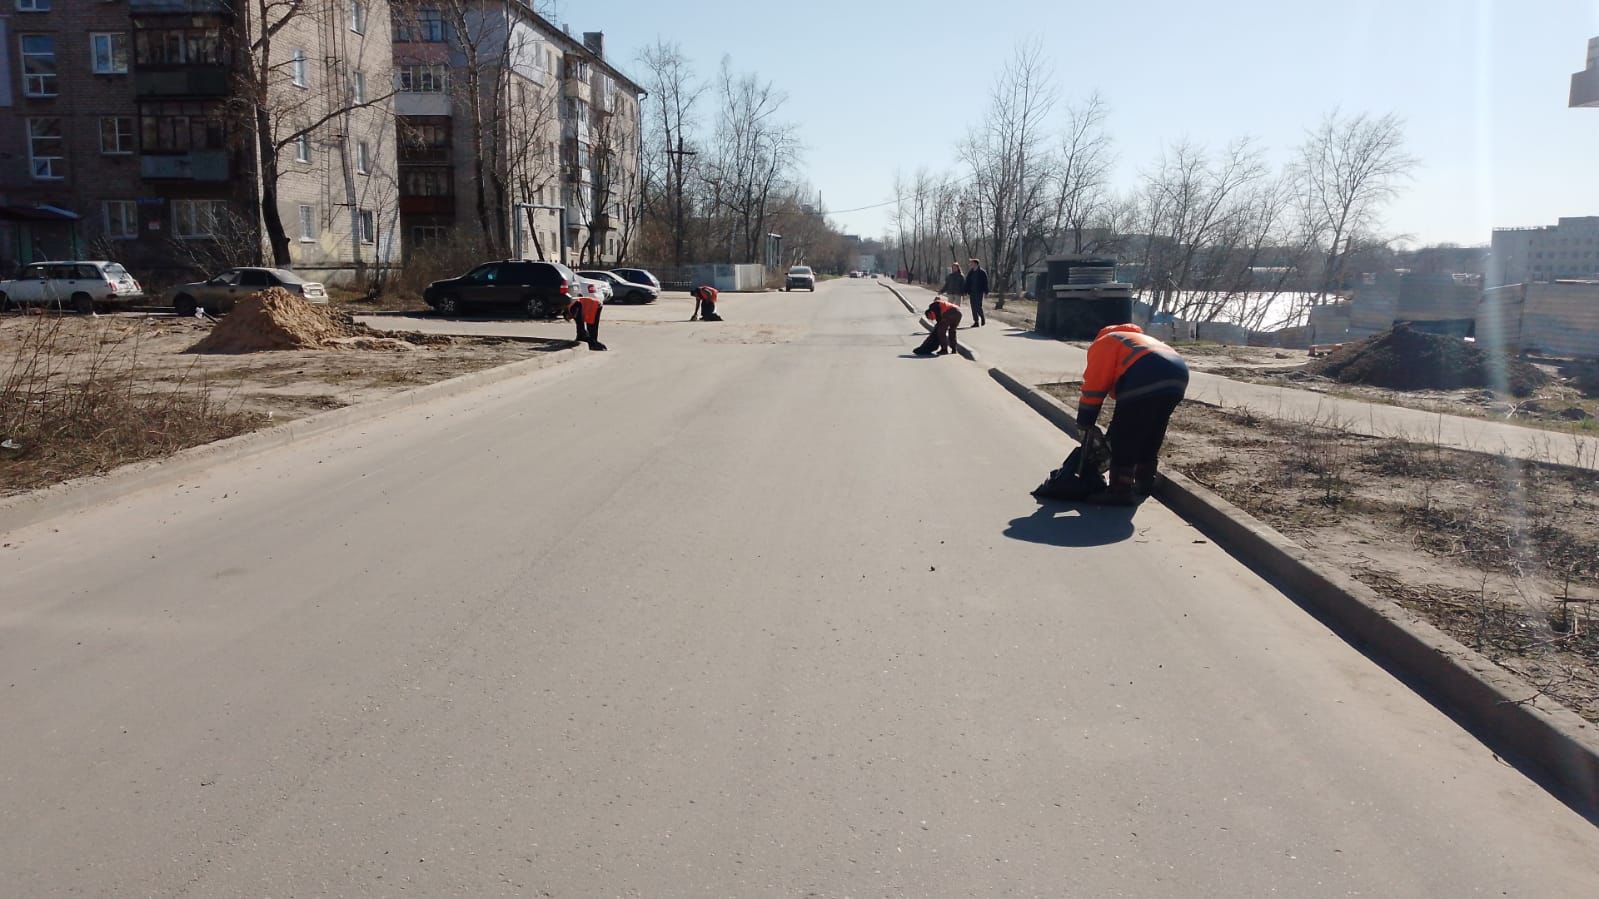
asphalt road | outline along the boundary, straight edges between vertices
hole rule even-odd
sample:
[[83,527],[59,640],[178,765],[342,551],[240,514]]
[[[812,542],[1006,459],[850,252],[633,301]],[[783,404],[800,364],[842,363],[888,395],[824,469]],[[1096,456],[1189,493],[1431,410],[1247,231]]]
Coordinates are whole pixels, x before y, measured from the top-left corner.
[[1131,512],[1038,507],[1026,493],[1065,452],[1060,436],[965,360],[908,357],[923,332],[883,288],[846,280],[807,294],[728,298],[721,325],[672,321],[668,305],[606,327],[611,352],[378,420],[0,539],[0,891],[7,895],[923,896],[1012,895],[1593,895],[1599,888],[1599,833],[1157,504]]

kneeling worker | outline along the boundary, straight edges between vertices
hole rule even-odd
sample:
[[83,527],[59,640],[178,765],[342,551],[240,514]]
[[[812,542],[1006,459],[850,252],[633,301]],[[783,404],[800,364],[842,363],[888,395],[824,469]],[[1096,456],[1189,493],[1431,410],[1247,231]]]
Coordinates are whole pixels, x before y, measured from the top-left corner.
[[701,285],[692,292],[695,299],[695,311],[691,321],[697,317],[706,321],[720,321],[724,320],[714,311],[719,297],[719,291],[710,285]]
[[958,352],[959,348],[957,336],[957,330],[962,319],[962,312],[959,306],[940,295],[935,298],[926,311],[927,317],[935,323],[933,335],[939,348],[938,355],[945,355]]
[[576,340],[581,343],[586,343],[591,350],[605,351],[607,347],[598,341],[598,327],[603,307],[603,301],[584,292],[574,297],[564,313],[566,318],[576,320]]
[[1088,498],[1090,502],[1129,506],[1153,491],[1158,465],[1157,460],[1171,416],[1184,397],[1189,379],[1189,369],[1180,355],[1168,345],[1148,335],[1136,324],[1120,324],[1102,328],[1088,350],[1076,425],[1088,440],[1096,433],[1095,424],[1105,397],[1117,400],[1106,438],[1111,452],[1109,489]]

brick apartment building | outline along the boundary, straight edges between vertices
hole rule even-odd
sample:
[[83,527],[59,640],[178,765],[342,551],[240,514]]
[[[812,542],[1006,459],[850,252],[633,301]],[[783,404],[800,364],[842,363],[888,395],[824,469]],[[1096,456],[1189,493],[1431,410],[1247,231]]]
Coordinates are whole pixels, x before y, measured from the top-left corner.
[[401,227],[408,252],[426,252],[429,246],[454,243],[491,255],[559,260],[574,264],[612,264],[624,255],[640,216],[641,88],[604,58],[603,34],[590,31],[580,42],[521,2],[481,2],[445,10],[425,5],[395,20],[395,110],[400,138]]
[[1493,287],[1526,282],[1540,282],[1561,279],[1599,279],[1599,216],[1561,217],[1555,226],[1494,229],[1485,286]]
[[[37,258],[107,258],[122,262],[137,276],[156,283],[222,264],[271,259],[261,233],[262,169],[253,96],[260,81],[252,47],[262,28],[254,5],[221,0],[0,0],[0,227],[0,273]],[[308,130],[279,148],[276,208],[287,232],[292,266],[335,283],[355,276],[364,268],[396,262],[399,187],[388,85],[392,82],[389,3],[358,0],[308,0],[272,39],[269,75],[259,92],[275,141]]]

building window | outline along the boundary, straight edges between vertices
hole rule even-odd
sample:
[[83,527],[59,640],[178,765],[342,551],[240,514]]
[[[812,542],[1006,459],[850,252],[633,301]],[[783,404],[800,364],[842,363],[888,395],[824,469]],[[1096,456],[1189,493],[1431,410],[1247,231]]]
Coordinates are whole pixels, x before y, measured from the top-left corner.
[[310,205],[299,205],[298,214],[300,230],[300,242],[313,242],[316,238],[316,227],[314,207]]
[[60,117],[44,118],[31,118],[27,120],[29,147],[30,170],[33,178],[41,180],[53,180],[65,178],[64,142]]
[[360,239],[363,244],[373,244],[375,240],[375,215],[373,211],[368,209],[359,209],[358,216]]
[[353,73],[352,82],[352,91],[353,101],[357,104],[363,104],[367,102],[366,80],[363,72],[357,71]]
[[308,69],[306,53],[303,49],[295,49],[292,54],[291,63],[291,77],[294,86],[305,88],[308,84]]
[[302,134],[294,140],[295,152],[295,162],[308,163],[311,161],[311,143],[309,134]]
[[104,234],[107,238],[121,240],[132,239],[137,236],[137,208],[134,200],[111,200],[103,202],[103,212]]
[[405,65],[397,68],[396,77],[396,89],[403,92],[442,93],[447,89],[447,68],[442,65]]
[[25,34],[20,36],[20,47],[25,96],[34,97],[52,97],[57,95],[57,83],[55,41],[53,35]]
[[100,149],[102,154],[111,155],[123,155],[135,152],[135,130],[133,117],[115,116],[113,117],[100,117]]
[[220,230],[220,223],[224,221],[227,215],[227,204],[226,200],[204,199],[176,199],[171,201],[173,209],[173,230],[176,237],[182,239],[201,239],[215,237]]
[[428,42],[435,43],[444,41],[444,26],[441,10],[431,7],[424,7],[417,11],[414,22],[403,21],[400,17],[395,17],[393,39],[397,42]]
[[364,34],[367,26],[367,4],[358,0],[353,1],[351,11],[351,30],[356,33]]
[[447,168],[433,168],[413,168],[403,172],[400,184],[400,192],[402,196],[453,196],[453,182],[451,170]]
[[226,148],[226,135],[223,121],[215,115],[215,110],[199,103],[168,102],[142,105],[141,130],[143,152],[186,152],[194,150],[214,150]]
[[90,35],[91,41],[92,72],[96,74],[126,74],[128,70],[128,39],[126,33],[94,33]]
[[134,59],[138,65],[188,65],[192,64],[221,65],[225,62],[221,30],[216,27],[200,27],[188,28],[141,28],[134,33]]
[[43,12],[50,11],[52,7],[51,0],[16,0],[16,9],[20,12]]
[[413,225],[411,229],[411,239],[414,246],[421,246],[434,243],[441,243],[445,241],[448,229],[444,226],[432,225]]
[[357,171],[362,174],[367,174],[370,169],[370,147],[368,142],[364,141],[357,142],[356,165]]

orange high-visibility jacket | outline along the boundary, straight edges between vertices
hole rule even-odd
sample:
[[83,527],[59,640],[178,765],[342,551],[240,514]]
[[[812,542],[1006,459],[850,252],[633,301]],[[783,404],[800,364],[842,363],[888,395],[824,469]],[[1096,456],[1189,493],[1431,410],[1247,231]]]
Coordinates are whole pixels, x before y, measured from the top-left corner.
[[944,316],[952,310],[958,311],[959,307],[942,299],[935,299],[931,307],[927,313],[927,317],[932,321],[937,322],[942,320]]
[[597,324],[603,303],[596,298],[584,295],[575,298],[569,306],[567,312],[569,318],[581,315],[583,322],[590,325]]
[[696,291],[696,296],[702,301],[713,305],[718,301],[719,293],[714,287],[706,285],[699,287]]
[[1174,393],[1180,396],[1185,393],[1188,380],[1188,368],[1181,356],[1168,345],[1146,334],[1135,323],[1102,327],[1088,351],[1087,363],[1083,379],[1080,406],[1097,410],[1107,396],[1123,400]]

